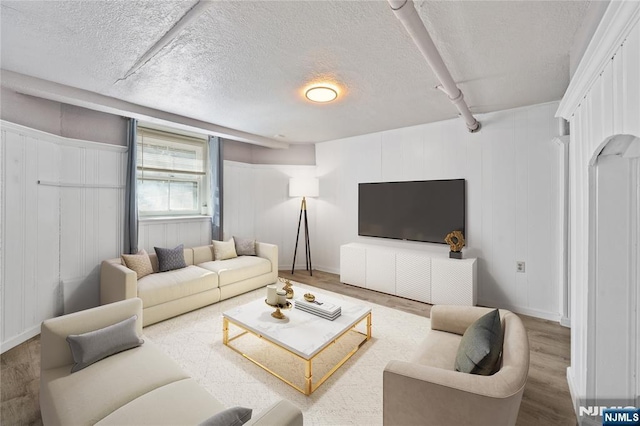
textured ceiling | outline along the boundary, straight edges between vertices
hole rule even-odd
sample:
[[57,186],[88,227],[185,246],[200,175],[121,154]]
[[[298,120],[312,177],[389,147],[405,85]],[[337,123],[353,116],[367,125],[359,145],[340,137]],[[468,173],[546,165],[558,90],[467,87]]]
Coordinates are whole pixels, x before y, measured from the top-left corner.
[[[254,134],[293,143],[324,141],[451,118],[458,114],[443,93],[434,89],[437,79],[385,1],[212,1],[204,12],[187,23],[164,47],[127,77],[127,72],[195,5],[193,1],[1,1],[1,68]],[[569,51],[589,4],[585,1],[440,1],[414,3],[473,112],[485,112],[561,99],[569,80]],[[302,89],[311,82],[329,79],[341,88],[340,99],[324,106],[306,101]]]

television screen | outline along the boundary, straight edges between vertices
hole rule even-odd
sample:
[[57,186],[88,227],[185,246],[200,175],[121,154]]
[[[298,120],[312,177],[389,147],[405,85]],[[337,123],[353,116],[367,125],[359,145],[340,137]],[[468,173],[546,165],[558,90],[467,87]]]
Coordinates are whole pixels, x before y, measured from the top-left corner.
[[443,180],[373,183],[359,183],[358,235],[445,244],[444,237],[453,230],[460,230],[466,237],[465,226],[465,179],[456,179],[452,180]]

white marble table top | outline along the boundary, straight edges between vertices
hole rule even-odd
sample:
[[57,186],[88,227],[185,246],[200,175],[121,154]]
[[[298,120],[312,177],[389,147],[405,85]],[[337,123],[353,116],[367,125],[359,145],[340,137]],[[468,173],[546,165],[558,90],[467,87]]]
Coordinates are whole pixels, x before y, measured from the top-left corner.
[[[340,306],[342,312],[341,316],[332,321],[317,316],[292,307],[291,309],[281,311],[286,315],[285,319],[280,320],[270,316],[274,309],[265,303],[266,295],[265,290],[265,297],[235,308],[223,313],[223,317],[285,348],[307,360],[314,356],[340,335],[366,317],[371,311],[370,307],[350,303],[340,299],[332,298],[323,294],[316,294],[317,300],[321,302],[325,301]],[[295,297],[302,296],[304,289],[294,287]]]

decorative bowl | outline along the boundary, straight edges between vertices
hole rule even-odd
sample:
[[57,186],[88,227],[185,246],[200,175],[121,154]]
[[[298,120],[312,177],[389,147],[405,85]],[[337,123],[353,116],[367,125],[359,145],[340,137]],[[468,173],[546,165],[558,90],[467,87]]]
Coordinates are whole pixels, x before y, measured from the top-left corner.
[[309,302],[313,302],[315,301],[315,297],[314,295],[310,293],[306,293],[305,295],[304,293],[304,299]]

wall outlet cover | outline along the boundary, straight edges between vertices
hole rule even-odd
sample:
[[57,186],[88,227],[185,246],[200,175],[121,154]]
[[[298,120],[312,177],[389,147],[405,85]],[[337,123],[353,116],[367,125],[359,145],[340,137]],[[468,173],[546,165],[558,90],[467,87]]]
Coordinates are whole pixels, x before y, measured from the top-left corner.
[[523,273],[525,272],[525,262],[523,261],[517,261],[516,264],[516,272]]

